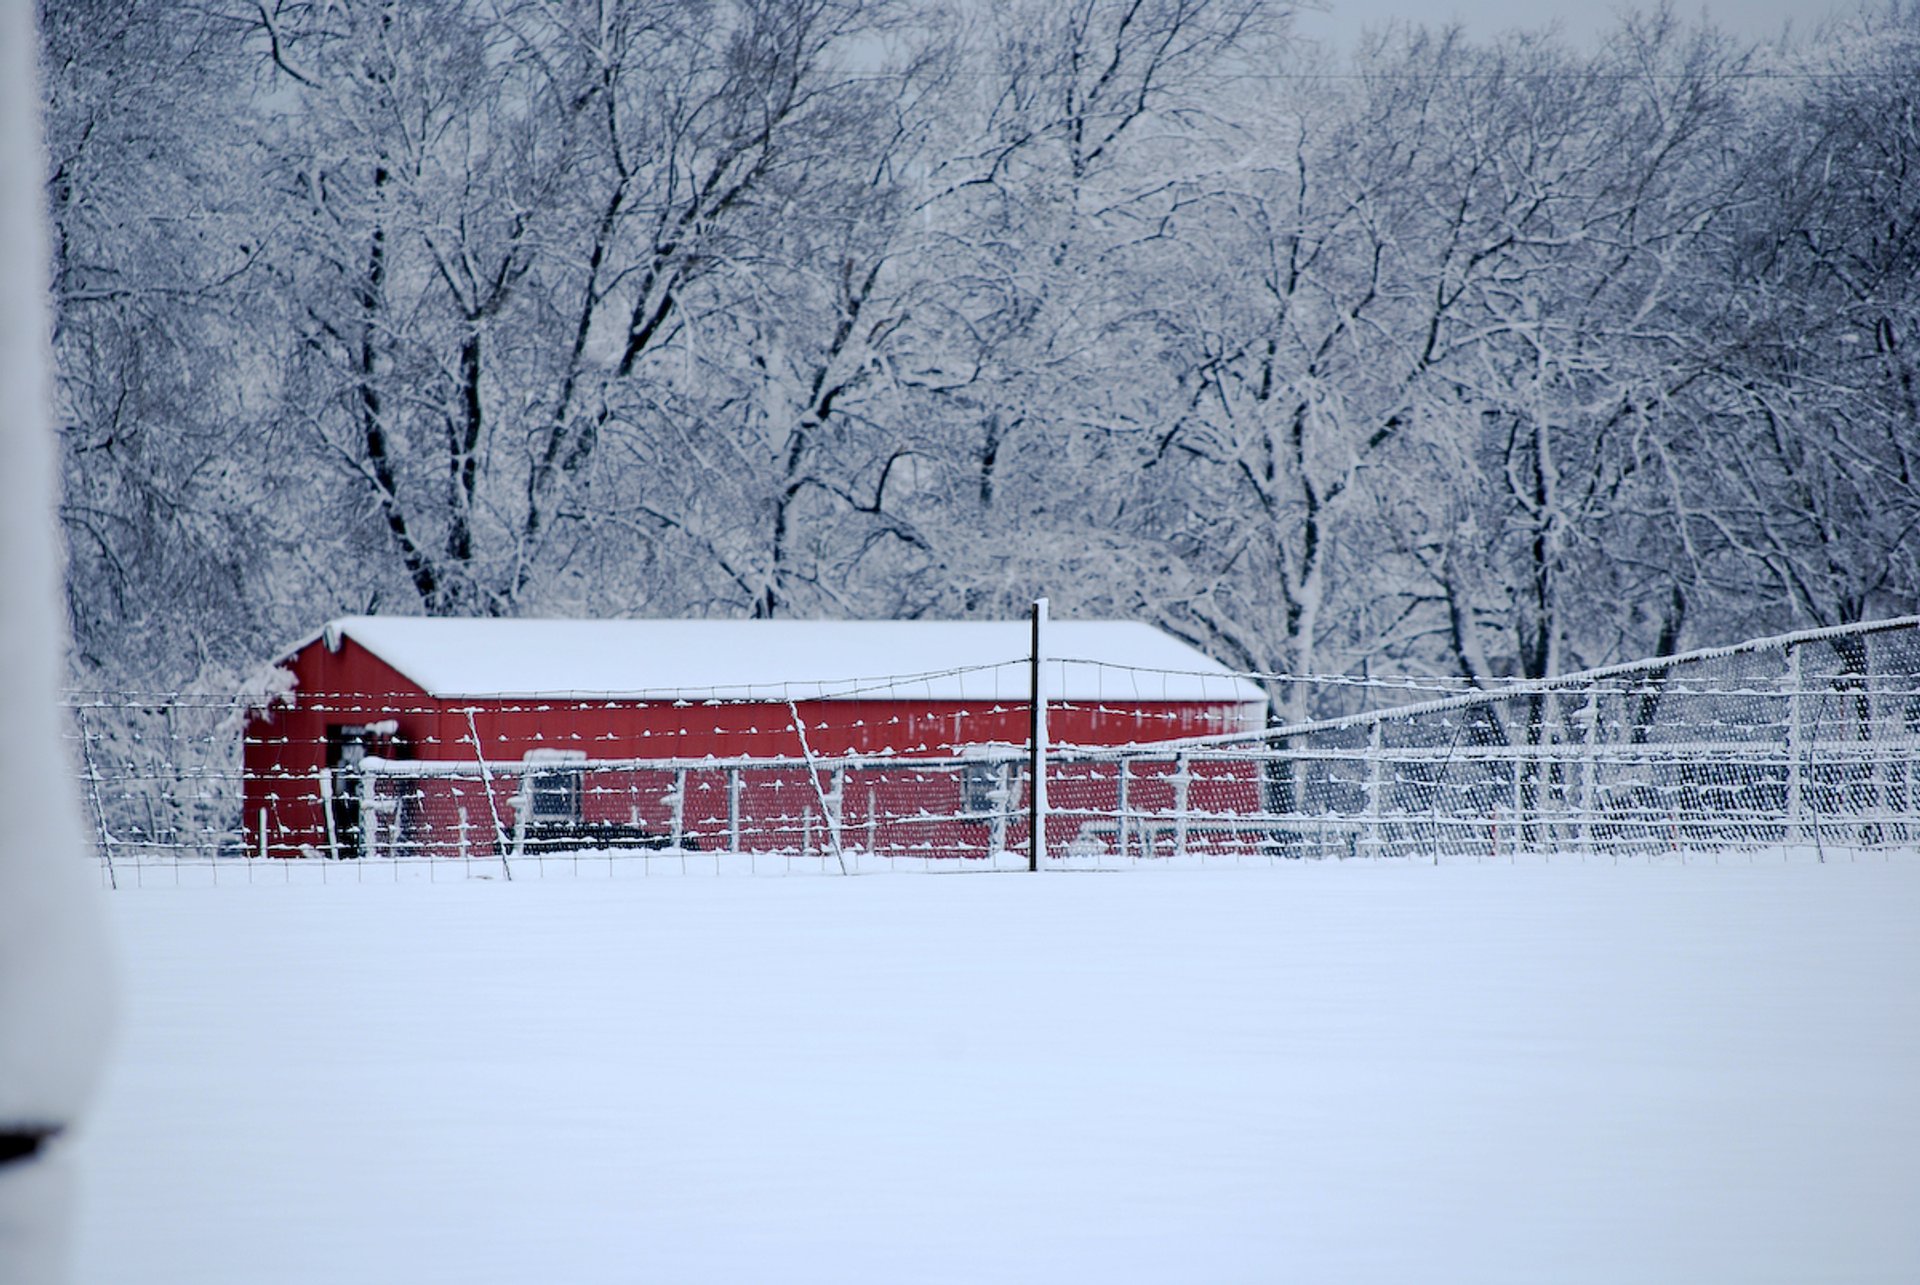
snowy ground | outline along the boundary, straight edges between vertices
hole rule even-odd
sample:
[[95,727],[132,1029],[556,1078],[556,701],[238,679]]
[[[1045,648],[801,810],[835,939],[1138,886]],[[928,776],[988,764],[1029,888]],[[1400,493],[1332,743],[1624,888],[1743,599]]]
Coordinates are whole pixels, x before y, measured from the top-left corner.
[[708,878],[147,887],[110,898],[124,946],[126,1028],[105,1095],[80,1142],[76,1280],[186,1282],[858,1281],[1913,1282],[1920,1265],[1920,860],[1884,864],[1444,866],[1356,863],[1108,874]]

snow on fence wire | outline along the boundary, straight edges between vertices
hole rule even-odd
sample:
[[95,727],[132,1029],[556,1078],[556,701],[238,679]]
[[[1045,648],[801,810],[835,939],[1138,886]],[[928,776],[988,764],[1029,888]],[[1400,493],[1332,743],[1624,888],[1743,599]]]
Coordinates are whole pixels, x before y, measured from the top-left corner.
[[239,852],[242,736],[249,702],[245,697],[87,690],[66,692],[70,754],[103,872],[111,874],[112,865],[206,860]]
[[[1052,746],[1047,764],[1047,857],[1055,865],[1341,857],[1442,859],[1782,852],[1790,856],[1920,847],[1920,617],[1803,633],[1245,734],[1116,747]],[[325,838],[295,855],[492,871],[577,869],[583,857],[719,869],[736,853],[751,867],[863,870],[910,860],[931,868],[1026,868],[1027,747],[1000,743],[951,752],[739,758],[590,756],[577,750],[536,751],[512,760],[421,761],[376,755],[282,785],[325,818]],[[204,864],[254,856],[242,818],[244,698],[70,693],[76,764],[108,877],[154,865]],[[1355,680],[1249,675],[1270,685],[1301,681],[1355,685]],[[1359,684],[1372,695],[1404,696],[1406,682]],[[1116,675],[1116,691],[1146,676]]]
[[[1696,854],[1774,849],[1807,854],[1920,847],[1920,617],[1770,638],[1342,717],[1271,728],[1256,738],[1216,738],[1186,747],[1180,760],[1193,767],[1260,762],[1265,782],[1265,848],[1288,854],[1415,857]],[[1157,823],[1243,825],[1191,809]]]

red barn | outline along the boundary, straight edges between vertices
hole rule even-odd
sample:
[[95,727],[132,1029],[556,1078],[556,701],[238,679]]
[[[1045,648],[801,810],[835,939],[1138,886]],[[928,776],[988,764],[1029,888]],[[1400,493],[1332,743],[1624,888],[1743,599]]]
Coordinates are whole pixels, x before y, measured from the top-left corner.
[[[865,850],[976,855],[1023,844],[1024,747],[1028,738],[1028,624],[1021,622],[585,621],[356,617],[334,621],[282,658],[291,690],[250,717],[244,745],[244,818],[250,854],[485,856],[504,849],[641,846],[766,851]],[[1053,745],[1111,747],[1258,729],[1266,716],[1264,694],[1194,649],[1142,623],[1058,621],[1047,627],[1045,681]],[[1111,761],[1049,770],[1050,832],[1061,843],[1113,831],[1116,811],[1170,806],[1169,766],[1139,768],[1125,783]],[[1221,811],[1257,812],[1258,782],[1244,772],[1212,784]]]

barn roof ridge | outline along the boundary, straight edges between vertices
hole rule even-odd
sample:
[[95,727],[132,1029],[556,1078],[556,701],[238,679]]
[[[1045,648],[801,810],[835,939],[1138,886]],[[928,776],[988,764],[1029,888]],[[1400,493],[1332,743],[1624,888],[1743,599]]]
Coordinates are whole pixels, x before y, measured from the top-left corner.
[[[319,641],[335,651],[347,637],[437,697],[577,696],[646,699],[806,700],[909,697],[935,700],[1026,699],[1028,621],[856,621],[653,618],[479,618],[348,615],[330,621],[286,650],[283,661]],[[1242,704],[1265,702],[1261,689],[1170,634],[1140,621],[1055,619],[1048,626],[1048,694],[1058,700],[1127,699]]]

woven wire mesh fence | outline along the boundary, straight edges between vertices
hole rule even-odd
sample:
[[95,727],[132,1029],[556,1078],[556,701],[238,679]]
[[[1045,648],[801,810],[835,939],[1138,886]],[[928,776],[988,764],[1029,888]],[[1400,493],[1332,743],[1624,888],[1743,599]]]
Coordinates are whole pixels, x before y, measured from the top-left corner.
[[841,759],[685,760],[538,757],[497,765],[368,759],[352,774],[354,793],[327,824],[326,856],[523,858],[586,851],[753,853],[803,857],[861,854],[982,858],[1007,850],[1018,815],[1013,805],[1026,784],[1021,766],[1004,759]]
[[[1776,849],[1820,857],[1828,850],[1887,850],[1920,845],[1920,621],[1909,619],[1789,636],[1358,715],[1271,729],[1254,745],[1191,746],[1178,759],[1195,772],[1257,765],[1263,777],[1263,846],[1269,851],[1306,855],[1415,857],[1695,853]],[[1238,826],[1246,820],[1188,809],[1186,825]]]
[[[1920,618],[1773,639],[1242,735],[1208,736],[1118,747],[1050,747],[1044,860],[1054,866],[1365,857],[1439,859],[1779,852],[1805,857],[1920,847]],[[68,697],[76,767],[108,878],[154,866],[208,866],[264,856],[363,862],[421,869],[576,870],[583,860],[687,868],[860,870],[897,867],[1026,869],[1030,834],[1029,748],[1008,739],[1008,707],[987,711],[977,745],[957,750],[973,733],[959,723],[904,753],[775,757],[614,756],[557,747],[494,760],[479,749],[462,760],[425,761],[382,754],[379,718],[361,725],[375,739],[321,771],[248,784],[246,698],[75,693]],[[299,843],[268,843],[274,825],[246,814],[264,788],[275,807],[308,817]],[[1404,682],[1379,688],[1403,700]]]
[[249,701],[244,698],[173,693],[67,692],[69,760],[76,771],[89,828],[103,864],[207,860],[241,853],[242,742]]

